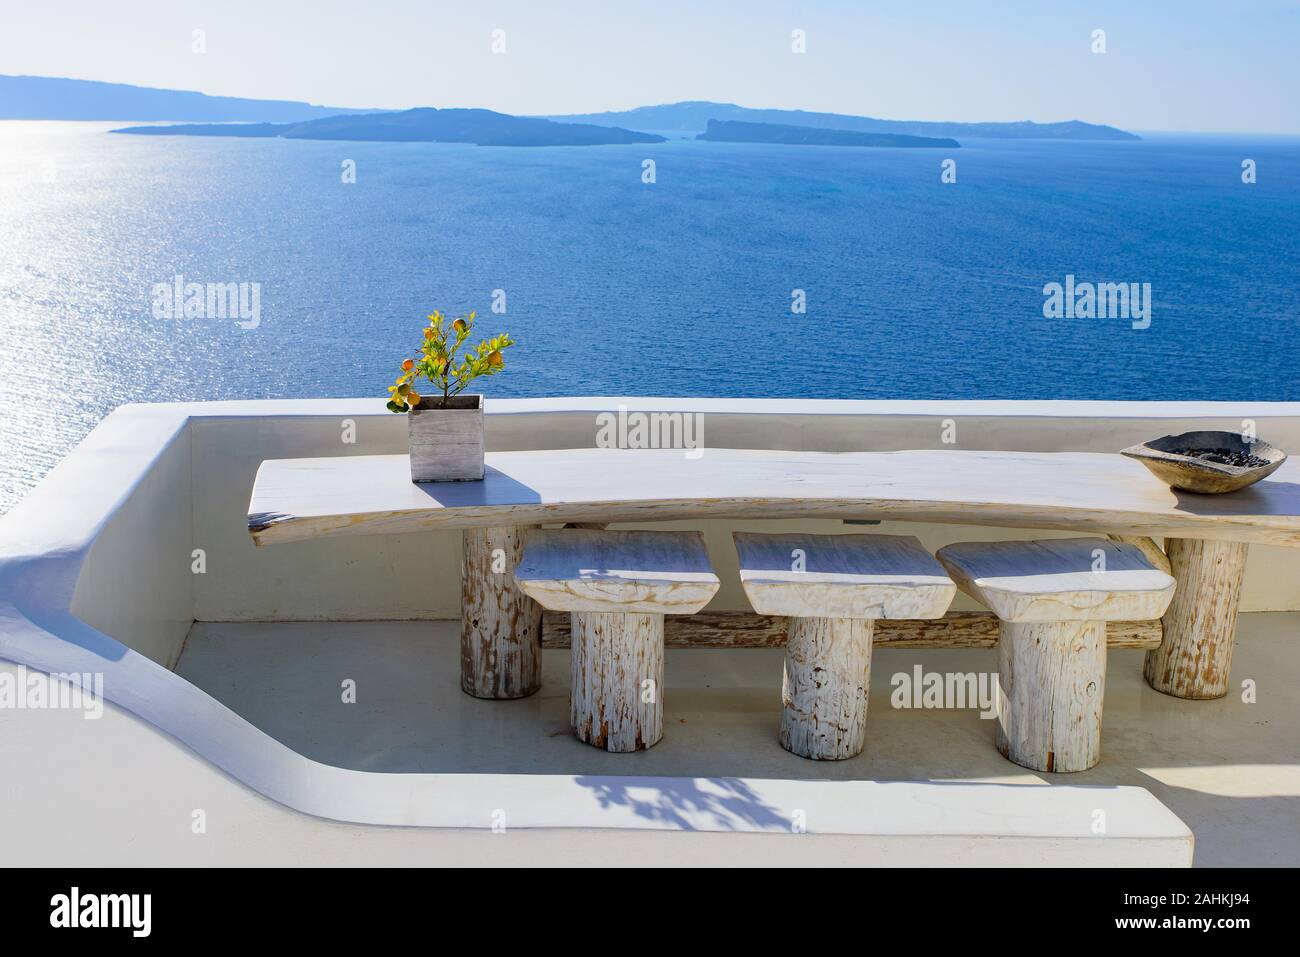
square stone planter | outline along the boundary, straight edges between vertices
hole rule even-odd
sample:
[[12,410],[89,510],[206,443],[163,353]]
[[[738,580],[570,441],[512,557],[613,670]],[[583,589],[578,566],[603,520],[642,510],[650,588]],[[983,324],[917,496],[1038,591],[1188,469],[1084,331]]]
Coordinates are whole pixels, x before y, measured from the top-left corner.
[[483,395],[458,395],[449,401],[447,408],[437,408],[441,397],[423,396],[418,407],[407,413],[409,435],[411,476],[413,482],[476,481],[484,477],[484,440]]

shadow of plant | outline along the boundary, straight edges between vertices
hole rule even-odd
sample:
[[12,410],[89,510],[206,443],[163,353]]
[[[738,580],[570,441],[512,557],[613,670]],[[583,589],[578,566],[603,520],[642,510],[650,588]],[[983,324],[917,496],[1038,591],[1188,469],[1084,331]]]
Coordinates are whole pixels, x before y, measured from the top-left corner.
[[755,790],[742,780],[735,778],[684,778],[579,776],[575,779],[578,784],[591,790],[603,808],[626,807],[639,817],[690,831],[703,830],[760,830],[790,832],[791,819],[763,800]]

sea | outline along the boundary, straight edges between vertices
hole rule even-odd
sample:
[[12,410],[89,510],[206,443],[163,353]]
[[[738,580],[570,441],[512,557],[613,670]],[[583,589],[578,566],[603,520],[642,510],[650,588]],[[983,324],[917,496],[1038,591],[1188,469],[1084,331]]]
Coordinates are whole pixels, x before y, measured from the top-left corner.
[[[118,135],[107,123],[0,122],[0,511],[13,505],[109,411],[126,402],[384,396],[401,360],[413,352],[429,312],[478,313],[478,332],[513,336],[504,373],[485,382],[488,396],[623,396],[1300,401],[1300,138],[1147,133],[1137,142],[964,140],[959,149],[877,149],[700,142],[680,135],[655,145],[535,148]],[[220,287],[222,298],[175,302],[192,285]],[[1100,309],[1083,305],[1087,289],[1109,290]]]

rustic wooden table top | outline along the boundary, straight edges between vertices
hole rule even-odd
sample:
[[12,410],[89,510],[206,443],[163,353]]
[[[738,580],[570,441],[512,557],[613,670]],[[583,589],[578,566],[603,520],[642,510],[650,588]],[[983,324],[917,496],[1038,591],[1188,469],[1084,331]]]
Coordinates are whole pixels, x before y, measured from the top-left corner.
[[488,453],[483,481],[416,485],[410,481],[408,456],[394,455],[268,460],[260,466],[249,506],[248,528],[257,544],[287,542],[328,536],[403,533],[429,529],[527,525],[548,522],[638,522],[716,517],[884,519],[1211,539],[1300,546],[1300,462],[1289,461],[1270,477],[1246,489],[1220,496],[1172,491],[1138,462],[1111,453],[1037,453],[942,450],[840,453],[730,449],[678,450],[569,449]]

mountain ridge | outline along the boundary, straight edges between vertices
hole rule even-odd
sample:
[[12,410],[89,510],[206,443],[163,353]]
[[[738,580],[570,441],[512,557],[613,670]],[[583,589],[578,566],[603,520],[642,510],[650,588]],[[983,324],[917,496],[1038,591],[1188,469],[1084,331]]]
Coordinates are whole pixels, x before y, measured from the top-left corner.
[[951,138],[926,137],[889,133],[881,133],[776,124],[710,120],[705,132],[696,136],[697,140],[720,142],[886,148],[960,148],[959,142]]
[[872,133],[941,137],[979,137],[1013,139],[1059,139],[1137,141],[1142,137],[1117,128],[1075,120],[1052,123],[1038,123],[1031,121],[975,123],[961,122],[892,120],[846,114],[742,107],[736,104],[707,101],[682,101],[675,103],[638,107],[630,110],[590,113],[546,115],[548,119],[597,125],[617,125],[623,128],[662,131],[706,131],[708,120],[748,122]]
[[665,142],[662,136],[607,126],[566,123],[531,117],[520,117],[483,109],[421,107],[403,111],[331,116],[296,123],[201,124],[125,127],[110,132],[154,136],[172,135],[382,142],[424,142],[469,143],[481,146],[570,146]]
[[[94,80],[24,75],[0,75],[0,120],[107,120],[130,121],[299,123],[328,117],[403,112],[378,108],[350,108],[322,106],[301,101],[232,97]],[[1075,120],[1052,123],[1026,121],[986,123],[892,120],[847,114],[797,110],[758,109],[703,100],[637,107],[631,110],[518,117],[528,119],[647,132],[669,131],[704,132],[710,119],[886,134],[945,137],[985,137],[1024,139],[1137,140],[1141,137],[1118,128]]]
[[382,112],[378,110],[320,106],[301,101],[257,99],[211,95],[195,91],[175,90],[101,81],[25,75],[0,75],[0,120],[128,121],[297,122],[328,116]]

